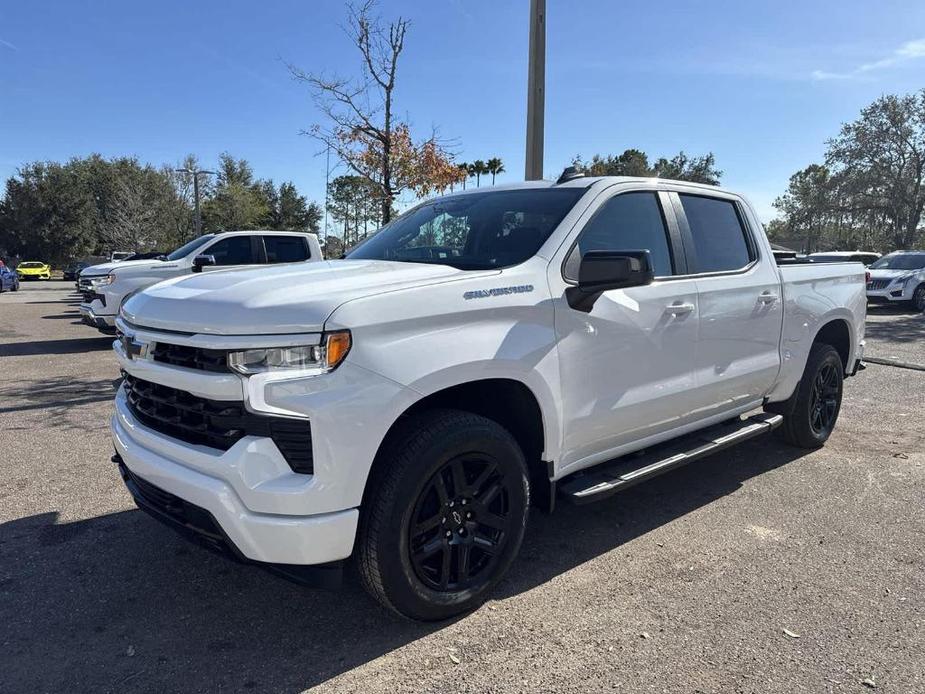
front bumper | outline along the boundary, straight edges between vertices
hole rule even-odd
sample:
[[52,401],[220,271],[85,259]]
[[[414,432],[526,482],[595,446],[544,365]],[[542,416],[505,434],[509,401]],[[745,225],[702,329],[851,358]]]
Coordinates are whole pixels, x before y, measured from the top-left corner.
[[78,307],[82,321],[86,324],[96,328],[106,334],[116,334],[115,320],[116,315],[99,315],[90,304],[82,304]]
[[139,508],[193,542],[238,562],[256,564],[299,583],[322,587],[334,587],[340,583],[342,575],[342,561],[313,565],[302,565],[256,562],[249,559],[237,548],[212,515],[206,510],[183,500],[153,485],[130,471],[118,453],[111,458],[117,464],[125,485]]
[[867,289],[866,294],[868,303],[873,304],[879,304],[899,302],[903,302],[911,300],[914,287],[914,283],[899,283],[895,284],[889,284],[884,287],[876,289]]
[[270,439],[246,437],[226,451],[185,444],[147,428],[134,418],[120,389],[112,422],[113,443],[126,471],[154,487],[208,514],[233,552],[250,561],[272,564],[307,565],[324,564],[344,559],[352,552],[359,514],[356,508],[336,512],[307,515],[297,513],[299,487],[311,483],[311,476],[294,475]]

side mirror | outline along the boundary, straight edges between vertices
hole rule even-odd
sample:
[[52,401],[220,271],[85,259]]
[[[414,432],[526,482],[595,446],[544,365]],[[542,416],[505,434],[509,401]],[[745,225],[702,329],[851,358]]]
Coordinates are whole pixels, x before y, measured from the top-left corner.
[[572,308],[589,313],[597,299],[604,291],[646,285],[652,282],[654,277],[649,250],[629,250],[609,251],[595,250],[584,253],[579,266],[577,286],[569,287],[566,291],[566,298]]
[[192,272],[201,272],[204,266],[216,266],[216,261],[214,255],[198,255],[194,257],[192,264]]

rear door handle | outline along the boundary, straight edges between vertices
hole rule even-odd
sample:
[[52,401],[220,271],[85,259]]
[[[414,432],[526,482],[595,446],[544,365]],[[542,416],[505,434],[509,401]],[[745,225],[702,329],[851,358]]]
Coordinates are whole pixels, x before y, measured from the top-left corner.
[[675,316],[687,314],[693,312],[695,308],[694,304],[678,302],[665,307],[667,312]]
[[760,294],[758,300],[762,303],[768,304],[772,304],[780,298],[777,294],[770,291],[765,291]]

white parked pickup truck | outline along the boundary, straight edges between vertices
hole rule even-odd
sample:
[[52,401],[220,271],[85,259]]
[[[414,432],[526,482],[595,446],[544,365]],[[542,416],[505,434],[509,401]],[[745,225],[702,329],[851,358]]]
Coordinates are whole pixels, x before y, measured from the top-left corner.
[[551,511],[557,498],[578,503],[601,499],[641,481],[776,428],[786,442],[809,449],[825,444],[838,418],[844,379],[862,366],[866,273],[861,263],[777,265],[753,209],[742,196],[718,188],[657,179],[564,177],[559,180],[471,191],[423,203],[398,218],[341,260],[177,278],[135,294],[122,306],[114,349],[125,375],[111,422],[116,464],[139,507],[215,548],[301,578],[335,573],[351,555],[368,591],[387,607],[412,619],[437,620],[478,606],[508,569],[520,547],[531,502]]
[[169,254],[158,259],[138,260],[122,260],[91,266],[82,270],[78,278],[78,289],[84,298],[79,308],[83,322],[107,334],[115,334],[115,321],[120,305],[129,294],[167,279],[198,272],[238,267],[270,264],[321,261],[323,257],[317,236],[312,233],[275,231],[235,231],[204,235],[191,241]]

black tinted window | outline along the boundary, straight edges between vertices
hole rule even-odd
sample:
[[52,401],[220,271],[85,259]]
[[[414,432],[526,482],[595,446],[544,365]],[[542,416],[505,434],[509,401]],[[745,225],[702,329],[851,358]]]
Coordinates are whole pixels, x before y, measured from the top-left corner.
[[595,214],[582,231],[576,247],[569,258],[566,268],[566,276],[572,279],[577,278],[581,256],[588,251],[597,250],[617,251],[622,250],[649,250],[655,276],[667,276],[672,274],[672,263],[666,228],[656,193],[640,192],[617,195],[605,203]]
[[251,264],[256,262],[252,252],[250,236],[232,236],[218,242],[203,252],[206,254],[214,256],[217,266]]
[[748,265],[752,258],[743,227],[734,204],[730,201],[682,194],[680,197],[693,239],[697,272],[712,272],[738,270]]
[[267,259],[267,263],[283,263],[304,261],[309,258],[309,253],[304,239],[300,237],[290,236],[264,236],[264,241]]

